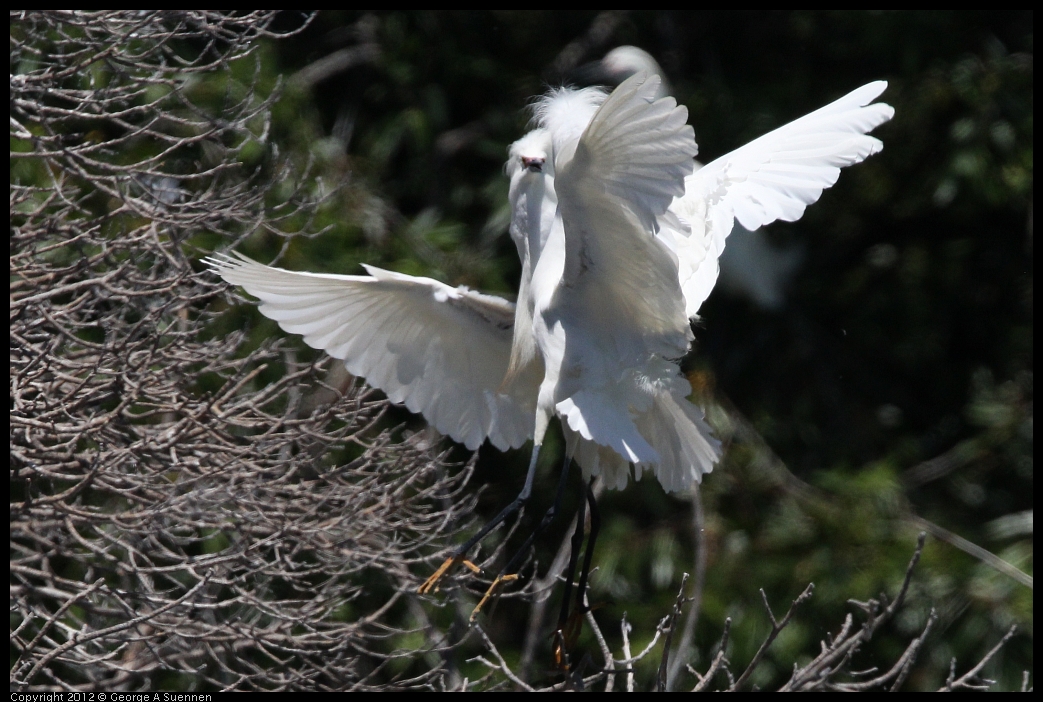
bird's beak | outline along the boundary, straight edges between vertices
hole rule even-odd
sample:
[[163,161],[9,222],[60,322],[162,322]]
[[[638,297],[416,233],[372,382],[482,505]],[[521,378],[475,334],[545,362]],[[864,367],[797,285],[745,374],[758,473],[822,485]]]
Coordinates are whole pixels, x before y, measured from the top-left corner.
[[585,84],[619,83],[619,74],[607,67],[602,60],[591,61],[575,68],[569,73],[569,77],[573,80]]
[[529,172],[542,172],[542,169],[545,162],[545,158],[535,157],[523,157],[522,160],[523,165]]

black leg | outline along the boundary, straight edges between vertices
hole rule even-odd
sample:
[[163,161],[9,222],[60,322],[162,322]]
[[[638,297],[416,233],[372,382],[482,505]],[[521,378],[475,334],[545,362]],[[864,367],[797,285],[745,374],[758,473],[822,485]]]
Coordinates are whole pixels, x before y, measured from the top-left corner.
[[[566,456],[561,475],[553,504],[547,511],[541,521],[528,537],[521,547],[500,571],[472,613],[469,621],[473,622],[486,601],[493,595],[502,582],[513,580],[519,576],[513,571],[520,563],[537,537],[546,529],[560,509],[570,469],[571,459]],[[530,486],[531,481],[527,480],[527,486]]]
[[[593,552],[600,526],[600,518],[592,488],[593,478],[588,482],[585,486],[585,499],[581,499],[578,511],[576,528],[571,541],[571,550],[565,589],[557,628],[555,632],[554,651],[555,662],[559,669],[569,671],[568,652],[574,645],[582,628],[582,617],[589,610],[584,601]],[[583,538],[585,523],[585,507],[588,503],[590,507],[591,528],[577,590],[575,607],[571,614],[569,606],[575,570]]]
[[554,501],[552,505],[547,511],[543,518],[511,560],[501,569],[500,573],[508,573],[518,566],[535,540],[549,525],[559,511],[567,483],[571,462],[570,458],[566,456]]
[[585,497],[581,497],[580,503],[577,512],[577,523],[571,540],[570,555],[567,571],[566,584],[559,616],[557,631],[563,631],[567,623],[569,612],[569,607],[576,568],[582,544],[585,525],[585,512],[586,502]]
[[587,608],[584,604],[586,590],[595,544],[600,528],[600,516],[592,489],[593,477],[586,485],[586,499],[590,507],[591,526],[584,558],[583,568],[580,575],[579,586],[577,594],[577,611],[586,613]]
[[523,488],[517,497],[492,520],[485,525],[450,556],[418,589],[418,594],[425,594],[433,590],[437,584],[449,569],[456,564],[463,562],[475,572],[479,572],[478,567],[463,559],[467,552],[491,531],[526,504],[531,494],[537,460],[541,447],[535,444]]
[[586,499],[582,494],[577,512],[576,524],[570,546],[570,554],[565,585],[558,622],[554,635],[553,651],[555,664],[559,670],[568,673],[571,667],[568,654],[573,645],[581,627],[581,621],[576,618],[570,618],[569,614],[572,589],[574,582],[574,576],[582,544],[585,525],[585,516]]
[[532,487],[534,479],[536,460],[540,447],[534,447],[533,457],[530,463],[523,488],[519,495],[493,519],[489,522],[455,552],[453,556],[462,556],[468,551],[491,531],[526,504],[531,496]]

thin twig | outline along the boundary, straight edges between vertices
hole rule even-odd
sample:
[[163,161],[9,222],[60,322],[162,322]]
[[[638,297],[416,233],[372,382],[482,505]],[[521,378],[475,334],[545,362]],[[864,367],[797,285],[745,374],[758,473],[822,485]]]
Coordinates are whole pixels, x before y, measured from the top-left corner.
[[[629,634],[632,628],[630,624],[627,620],[627,613],[624,611],[621,622],[622,646],[622,650],[626,661],[632,660],[629,637]],[[627,692],[634,692],[634,673],[632,664],[627,663],[626,682]]]
[[958,679],[953,680],[954,674],[953,669],[955,665],[955,658],[952,664],[950,674],[945,686],[938,691],[953,691],[962,689],[977,690],[988,690],[994,681],[985,680],[985,684],[976,683],[983,668],[1003,647],[1015,634],[1017,630],[1017,626],[1013,624],[999,642],[970,670]]
[[490,667],[494,667],[498,669],[510,680],[523,690],[531,692],[535,690],[515,675],[501,655],[496,647],[484,631],[480,624],[475,622],[472,626],[479,634],[488,649],[496,659],[498,663],[495,665],[482,657],[477,657],[471,660],[477,660]]
[[683,573],[682,577],[682,581],[669,618],[669,622],[666,632],[661,662],[658,670],[656,688],[656,692],[665,692],[667,689],[667,675],[669,660],[669,653],[672,636],[681,613],[681,609],[686,600],[684,593],[685,586],[689,578],[689,573]]
[[793,600],[786,614],[780,622],[776,620],[763,589],[760,590],[764,604],[772,624],[772,630],[768,635],[745,670],[730,689],[734,691],[741,690],[763,658],[767,650],[779,634],[788,623],[797,608],[812,596],[814,584],[810,583],[798,597]]
[[712,662],[705,675],[701,676],[692,669],[695,673],[698,679],[697,685],[693,688],[692,692],[701,692],[706,690],[711,683],[721,665],[725,660],[726,650],[732,621],[729,616],[725,621],[723,634],[718,646],[718,650]]
[[604,636],[593,615],[586,593],[584,593],[583,600],[583,606],[585,610],[585,618],[592,631],[598,644],[604,660],[604,669],[607,678],[606,683],[605,692],[612,692],[614,687],[614,682],[615,678],[614,671],[615,669],[613,656]]
[[700,612],[705,581],[707,558],[705,538],[704,517],[699,483],[694,483],[689,500],[692,504],[692,530],[695,549],[695,570],[689,609],[679,642],[673,654],[667,678],[667,691],[674,691],[676,678],[681,669],[687,662]]

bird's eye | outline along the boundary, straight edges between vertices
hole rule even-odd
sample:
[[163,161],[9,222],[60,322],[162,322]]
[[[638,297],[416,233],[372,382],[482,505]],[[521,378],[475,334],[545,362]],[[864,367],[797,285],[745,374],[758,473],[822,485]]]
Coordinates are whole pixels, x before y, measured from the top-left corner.
[[523,156],[521,160],[524,167],[528,170],[534,172],[542,172],[542,168],[545,162],[545,159],[541,157],[525,157]]

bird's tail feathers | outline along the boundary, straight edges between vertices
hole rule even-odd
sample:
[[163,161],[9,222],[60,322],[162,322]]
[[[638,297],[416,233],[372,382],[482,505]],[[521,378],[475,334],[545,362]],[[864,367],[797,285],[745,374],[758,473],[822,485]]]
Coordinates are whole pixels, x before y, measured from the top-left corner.
[[668,492],[685,491],[707,474],[721,457],[721,444],[713,435],[702,410],[686,399],[691,387],[675,370],[671,375],[653,378],[643,377],[628,384],[631,402],[621,403],[586,390],[558,404],[557,409],[563,418],[568,451],[582,468],[585,476],[601,476],[607,487],[617,489],[626,487],[630,474],[629,465],[634,464],[634,479],[640,479],[644,470],[651,470]]
[[[682,396],[667,392],[658,394],[650,409],[636,420],[638,431],[654,447],[660,458],[659,462],[650,467],[666,491],[675,492],[689,489],[693,483],[701,482],[702,476],[710,471],[721,456],[721,444],[713,435],[702,410]],[[635,464],[635,479],[640,479],[643,468],[642,464]]]

